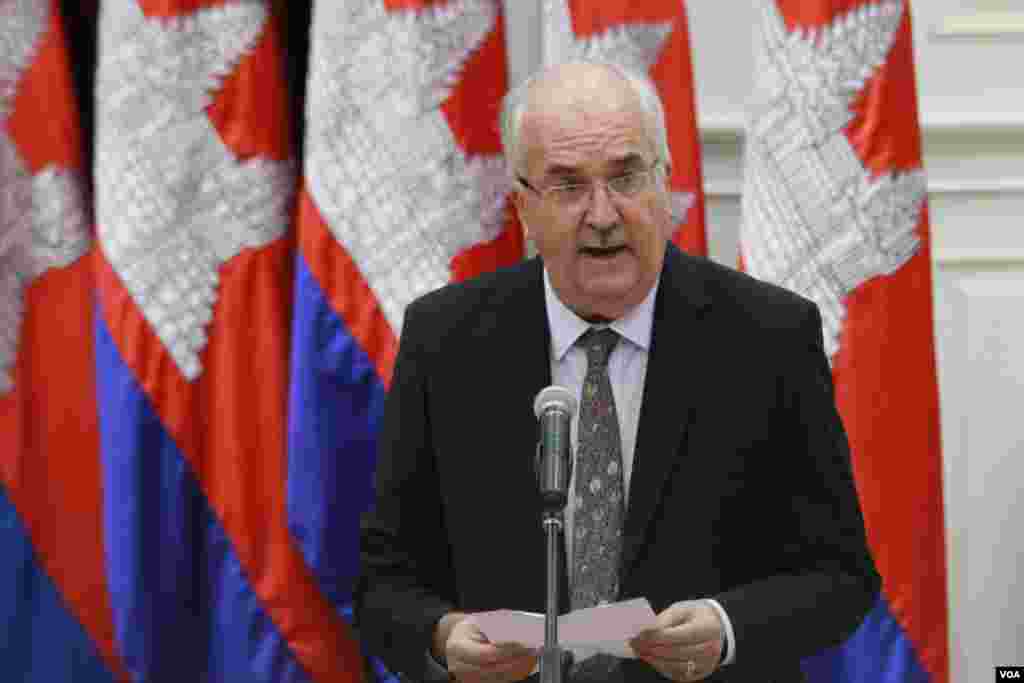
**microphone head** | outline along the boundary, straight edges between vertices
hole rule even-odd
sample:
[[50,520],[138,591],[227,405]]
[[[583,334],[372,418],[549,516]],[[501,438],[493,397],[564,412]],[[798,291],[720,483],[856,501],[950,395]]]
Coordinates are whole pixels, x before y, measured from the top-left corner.
[[557,408],[567,413],[570,419],[574,416],[577,406],[577,402],[575,396],[567,388],[556,385],[552,385],[541,390],[537,395],[534,402],[534,410],[535,416],[539,419],[544,412],[551,408]]

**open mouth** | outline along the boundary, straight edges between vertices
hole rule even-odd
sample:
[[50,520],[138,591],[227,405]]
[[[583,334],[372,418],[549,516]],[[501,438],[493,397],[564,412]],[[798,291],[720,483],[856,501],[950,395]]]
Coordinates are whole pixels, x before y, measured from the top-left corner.
[[617,245],[619,246],[602,247],[580,247],[580,254],[594,258],[611,258],[626,250],[628,248],[624,245]]

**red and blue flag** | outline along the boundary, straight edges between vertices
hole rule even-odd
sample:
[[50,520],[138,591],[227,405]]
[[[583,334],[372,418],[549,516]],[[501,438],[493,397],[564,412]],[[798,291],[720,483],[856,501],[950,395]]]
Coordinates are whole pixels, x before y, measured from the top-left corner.
[[498,110],[506,88],[504,20],[499,0],[452,0],[441,2],[414,0],[318,0],[313,10],[306,106],[305,160],[297,214],[298,249],[292,341],[288,444],[288,522],[322,590],[343,613],[350,614],[353,584],[358,572],[359,519],[372,500],[376,442],[385,394],[389,385],[405,306],[418,296],[445,284],[513,263],[523,257],[522,236],[505,200],[509,185],[499,139]]
[[134,681],[357,681],[362,665],[347,626],[315,579],[290,531],[287,509],[286,401],[293,252],[291,228],[297,174],[291,144],[278,21],[269,2],[209,0],[109,0],[100,6],[96,91],[95,174],[99,254],[97,265],[99,311],[96,340],[107,565],[118,648]]
[[842,645],[805,662],[805,670],[815,682],[947,683],[948,673],[946,570],[939,415],[933,331],[930,235],[913,62],[910,8],[907,0],[767,0],[757,3],[759,17],[755,45],[757,72],[748,115],[741,243],[743,263],[753,275],[788,287],[814,300],[822,311],[824,342],[832,364],[838,406],[851,441],[853,468],[874,560],[883,580],[881,596],[861,627]]
[[0,657],[6,677],[16,671],[27,681],[73,680],[95,683],[125,680],[125,670],[115,644],[113,615],[105,575],[100,457],[92,331],[94,235],[86,202],[86,172],[65,33],[57,0],[21,0],[0,5],[0,557]]

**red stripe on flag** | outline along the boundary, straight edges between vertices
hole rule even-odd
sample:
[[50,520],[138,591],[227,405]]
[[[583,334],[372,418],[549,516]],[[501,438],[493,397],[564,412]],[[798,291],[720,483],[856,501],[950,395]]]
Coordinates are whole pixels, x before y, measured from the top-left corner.
[[289,99],[285,88],[282,58],[284,51],[280,37],[280,21],[273,13],[266,29],[252,50],[242,58],[237,68],[225,77],[215,99],[207,109],[208,116],[226,145],[241,159],[263,156],[282,161],[291,155],[292,141],[291,111],[288,105]]
[[[252,292],[278,288],[290,277],[290,246],[279,240],[262,249],[243,252],[222,269],[222,285],[209,332],[210,342],[201,355],[205,375],[192,385],[183,378],[106,261],[98,258],[98,278],[101,308],[121,354],[156,409],[173,440],[186,457],[212,510],[224,527],[256,596],[295,654],[316,681],[359,681],[362,673],[351,664],[362,660],[348,627],[325,598],[296,546],[287,526],[284,441],[284,391],[254,390],[254,377],[265,387],[284,387],[286,364],[267,360],[285,357],[286,334],[253,334],[250,322],[280,319],[284,296],[252,297]],[[196,415],[216,415],[216,419],[204,420],[205,432],[194,429]]]
[[[872,549],[893,614],[906,631],[935,683],[946,683],[948,676],[946,568],[939,410],[934,348],[929,214],[926,206],[917,229],[922,248],[905,266],[892,275],[867,282],[847,297],[848,319],[834,363],[838,387],[837,400],[856,453],[872,453],[880,456],[854,459]],[[847,137],[866,167],[876,174],[921,168],[922,153],[913,58],[910,7],[906,2],[901,24],[888,58],[852,107],[856,117],[847,129]]]
[[695,92],[686,12],[684,6],[678,9],[674,18],[676,25],[660,58],[651,69],[651,76],[661,92],[664,103],[669,144],[673,152],[673,166],[670,183],[673,188],[684,189],[695,192],[694,204],[689,210],[686,223],[679,228],[672,239],[680,247],[692,254],[707,255],[707,247],[700,139],[696,113]]
[[[934,683],[948,682],[946,570],[939,408],[934,350],[929,215],[925,205],[916,231],[922,243],[917,253],[894,274],[867,280],[846,297],[847,315],[833,363],[837,403],[848,432],[854,456],[853,465],[873,556],[883,579],[883,592],[897,621],[905,631]],[[887,59],[874,73],[851,108],[856,117],[844,131],[859,158],[875,176],[921,168],[922,152],[914,71],[910,6],[904,1],[902,20]],[[803,0],[776,0],[788,29],[821,27],[854,10],[877,3],[854,0],[810,2]]]
[[946,683],[948,677],[945,540],[943,519],[941,453],[938,394],[921,388],[935,385],[936,372],[932,337],[933,323],[931,306],[921,300],[931,293],[931,271],[926,211],[921,224],[922,250],[892,277],[872,279],[853,292],[846,300],[850,324],[845,325],[834,367],[837,401],[855,453],[853,464],[873,557],[884,580],[884,591],[894,616],[907,633],[934,683]]
[[[113,676],[125,681],[129,676],[115,648],[113,618],[105,571],[102,488],[93,344],[93,311],[91,258],[84,256],[68,267],[50,269],[26,288],[18,351],[13,371],[14,391],[0,400],[0,474],[11,499],[27,529],[42,567],[53,581],[72,615],[80,622]],[[34,175],[49,167],[81,173],[83,166],[82,139],[75,106],[59,2],[52,0],[49,11],[49,23],[26,70],[20,76],[11,114],[5,126],[30,174]]]
[[876,71],[875,76],[865,87],[852,109],[856,117],[846,129],[847,137],[865,166],[877,174],[921,167],[923,155],[919,123],[916,82],[914,70],[911,19],[909,6],[904,11],[900,27],[890,52],[889,59]]
[[13,109],[7,123],[9,134],[17,143],[20,155],[33,175],[49,165],[82,171],[84,164],[80,129],[70,76],[71,71],[57,0],[52,0],[49,27],[40,42],[32,63],[20,77]]
[[170,18],[204,9],[226,5],[226,0],[137,0],[138,5],[146,16]]
[[372,361],[385,388],[390,386],[397,349],[397,340],[376,298],[359,269],[348,253],[334,238],[308,192],[302,187],[298,196],[297,224],[301,226],[299,233],[299,247],[311,272],[318,282],[333,310],[343,317],[349,332]]
[[775,0],[776,4],[784,19],[788,30],[792,31],[799,27],[824,26],[831,22],[834,17],[847,13],[859,7],[872,3],[867,0],[828,0],[824,2],[820,1],[796,0]]
[[[497,155],[503,153],[500,136],[500,105],[508,89],[505,59],[505,21],[503,12],[499,6],[496,27],[469,57],[464,65],[462,75],[441,108],[457,143],[467,156],[482,155]],[[525,251],[523,232],[515,213],[507,203],[503,232],[491,242],[478,244],[456,255],[451,262],[452,281],[460,281],[511,264],[521,259]]]
[[116,649],[112,613],[105,570],[102,492],[92,328],[91,258],[83,257],[70,267],[48,271],[26,291],[27,312],[23,321],[20,347],[14,371],[15,391],[0,400],[0,471],[6,489],[31,538],[42,568],[55,584],[71,613],[82,625],[109,669],[121,681],[129,678]]
[[525,249],[523,232],[516,213],[509,202],[505,208],[505,226],[499,237],[490,242],[476,245],[465,250],[454,257],[451,263],[452,281],[461,281],[498,268],[508,266],[521,259]]
[[441,107],[459,147],[468,155],[481,154],[502,154],[499,123],[501,101],[508,89],[505,62],[505,24],[503,12],[499,9],[496,26],[463,64],[462,75]]

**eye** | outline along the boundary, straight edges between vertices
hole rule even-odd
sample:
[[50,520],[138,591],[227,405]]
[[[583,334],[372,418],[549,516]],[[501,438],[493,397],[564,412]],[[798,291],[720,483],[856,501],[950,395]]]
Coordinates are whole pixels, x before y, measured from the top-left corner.
[[572,181],[558,184],[550,187],[548,191],[553,196],[562,201],[572,201],[580,198],[586,194],[589,190],[589,184],[585,183]]
[[642,172],[629,172],[611,178],[608,183],[614,190],[623,194],[629,194],[642,189],[646,181],[646,174]]

